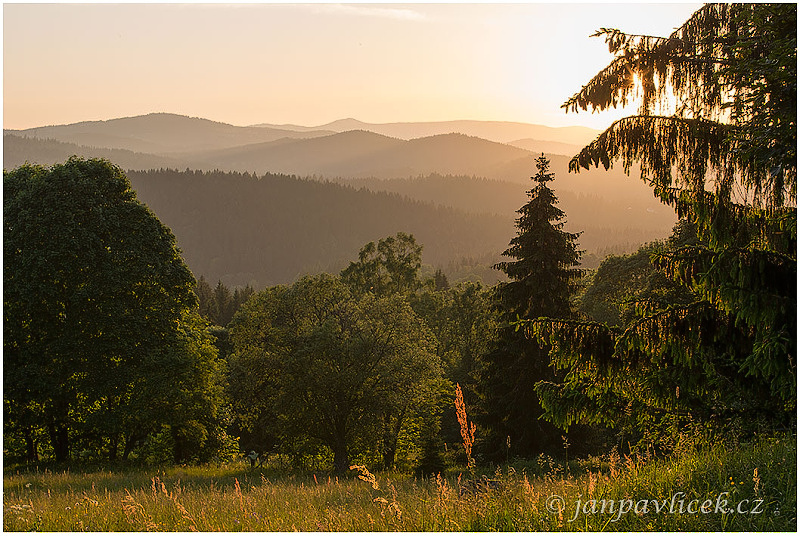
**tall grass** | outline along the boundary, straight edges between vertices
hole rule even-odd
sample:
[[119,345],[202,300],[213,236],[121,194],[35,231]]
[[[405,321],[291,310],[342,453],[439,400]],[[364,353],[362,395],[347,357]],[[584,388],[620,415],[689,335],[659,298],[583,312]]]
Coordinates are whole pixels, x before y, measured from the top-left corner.
[[[77,472],[7,472],[4,476],[4,531],[492,531],[586,531],[688,531],[796,531],[796,445],[794,437],[761,441],[734,448],[717,445],[665,460],[620,457],[614,454],[571,462],[568,468],[546,457],[530,463],[483,470],[499,482],[498,489],[464,490],[465,474],[455,473],[422,479],[394,473],[373,474],[365,467],[354,467],[352,476],[344,478],[318,474],[293,474],[239,467],[188,467],[149,472],[145,470]],[[686,512],[689,501],[715,501],[725,492],[729,508],[748,500],[747,512]],[[641,501],[669,501],[677,494],[683,494],[683,512],[655,511],[653,507],[643,508]],[[626,512],[608,510],[612,501],[634,501]],[[757,513],[750,513],[758,500]]]

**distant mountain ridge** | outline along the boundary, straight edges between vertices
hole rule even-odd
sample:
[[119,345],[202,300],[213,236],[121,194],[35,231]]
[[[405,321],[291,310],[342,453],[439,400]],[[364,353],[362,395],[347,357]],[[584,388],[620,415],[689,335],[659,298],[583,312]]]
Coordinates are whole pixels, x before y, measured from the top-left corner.
[[299,139],[323,136],[355,130],[361,130],[405,140],[455,133],[477,137],[499,143],[511,143],[519,140],[530,139],[583,147],[601,132],[587,127],[556,127],[518,122],[461,120],[433,122],[366,123],[352,118],[338,120],[321,126],[311,127],[289,124],[262,124],[247,126],[238,126],[206,119],[170,113],[157,112],[144,115],[96,121],[89,121],[60,125],[50,125],[18,130],[4,129],[4,133],[41,139],[49,139],[91,147],[129,150],[142,153],[165,154],[202,150],[217,150],[287,138]]
[[[530,184],[536,153],[522,148],[462,134],[445,134],[407,140],[361,130],[301,138],[282,138],[228,148],[195,150],[163,154],[156,154],[127,149],[80,146],[76,144],[22,136],[14,130],[4,136],[4,168],[13,168],[25,162],[49,164],[63,161],[72,154],[106,158],[128,170],[141,170],[161,168],[234,171],[261,174],[276,173],[332,179],[365,178],[391,179],[415,177],[436,174],[481,177],[494,180]],[[552,172],[556,173],[555,190],[596,195],[618,203],[656,205],[651,189],[636,178],[627,176],[619,169],[604,170],[600,169],[584,170],[577,174],[568,172],[569,155],[549,154]],[[181,124],[217,129],[220,124],[198,120],[188,122],[178,119]],[[166,118],[145,116],[137,120],[151,126],[144,129],[140,124],[136,134],[152,130],[152,120]]]
[[167,113],[152,113],[146,115],[98,121],[88,121],[65,125],[46,126],[19,130],[4,130],[4,133],[41,139],[49,139],[91,147],[128,150],[154,154],[167,154],[188,151],[223,149],[247,144],[272,141],[283,138],[301,138],[328,135],[333,131],[303,132],[269,128],[241,127],[199,118]]
[[[570,231],[585,231],[580,242],[597,256],[609,251],[629,251],[645,241],[666,237],[674,221],[674,213],[652,196],[652,189],[638,179],[635,167],[629,177],[620,168],[583,170],[578,174],[568,172],[571,148],[576,148],[574,135],[593,136],[594,131],[580,127],[560,129],[517,123],[460,121],[433,123],[395,123],[381,133],[368,130],[371,125],[350,119],[323,125],[331,130],[288,125],[240,127],[167,113],[143,116],[3,132],[3,169],[10,169],[27,162],[48,165],[64,161],[72,155],[106,158],[129,172],[144,200],[175,229],[192,267],[202,276],[225,277],[227,281],[287,282],[303,271],[338,269],[364,242],[384,237],[370,234],[379,229],[388,234],[401,230],[412,231],[425,238],[427,262],[440,266],[459,265],[461,258],[474,259],[484,278],[497,277],[489,268],[513,235],[514,211],[524,203],[535,169],[535,157],[544,150],[550,160],[556,194],[563,199]],[[298,257],[263,271],[256,263],[269,261],[268,256],[255,257],[246,252],[249,244],[211,254],[211,240],[223,244],[231,241],[238,231],[224,219],[235,220],[246,205],[253,216],[245,223],[273,236],[268,244],[252,234],[250,240],[282,256]],[[332,250],[323,244],[301,259],[279,235],[293,225],[305,228],[306,219],[325,229],[325,219],[342,224],[337,234],[329,236]],[[162,179],[189,189],[202,184],[208,196],[204,199],[156,185]],[[288,186],[300,176],[341,183],[338,187]],[[257,187],[251,179],[234,179],[224,174],[234,172],[260,176],[279,174],[285,178],[268,180]],[[210,216],[200,206],[213,207],[213,199],[226,200],[216,213],[216,227],[203,224]],[[485,136],[509,137],[508,144],[461,131],[482,126]],[[349,220],[339,213],[354,210],[372,214],[371,220]],[[297,211],[297,215],[274,221],[271,213],[285,206]],[[292,196],[309,194],[318,199],[313,206],[296,202]],[[287,199],[270,198],[268,183],[285,191]],[[169,174],[165,170],[196,170],[212,174]],[[212,184],[218,180],[230,185],[236,196]],[[341,187],[349,185],[369,193],[356,195]],[[488,232],[472,247],[470,235],[477,240],[483,225]],[[326,195],[337,196],[341,203],[318,201]],[[250,195],[262,200],[260,208],[251,204]],[[444,208],[457,211],[459,216],[445,216]],[[140,175],[144,170],[163,170],[155,175]],[[346,247],[346,258],[332,251]],[[380,222],[381,210],[392,223]],[[399,204],[380,195],[398,196]],[[561,141],[545,137],[562,133]],[[428,134],[405,140],[410,133]],[[335,128],[364,127],[337,132]]]
[[167,168],[184,169],[191,166],[188,161],[177,158],[116,148],[90,147],[70,142],[64,142],[51,139],[41,139],[5,132],[3,138],[3,169],[12,169],[21,165],[26,162],[44,165],[50,165],[63,162],[72,155],[77,155],[89,158],[104,158],[126,170]]
[[347,118],[315,127],[307,127],[295,125],[277,125],[265,123],[252,126],[260,128],[296,129],[297,132],[322,131],[344,132],[350,130],[364,130],[388,136],[407,140],[443,134],[457,133],[473,136],[500,143],[510,143],[514,141],[528,138],[583,147],[599,135],[601,131],[582,126],[556,127],[518,122],[462,120],[430,122],[367,123],[351,118]]
[[537,154],[543,153],[550,154],[556,154],[566,156],[573,156],[579,153],[585,145],[575,144],[528,138],[506,142],[510,145],[527,150]]
[[405,140],[362,130],[355,130],[310,139],[263,143],[194,155],[196,161],[204,168],[215,168],[258,173],[275,172],[302,175],[321,175],[327,177],[364,177],[399,178],[434,172],[483,176],[490,178],[508,179],[506,168],[511,164],[519,164],[523,167],[530,167],[533,154],[526,150],[462,134],[444,134],[409,140]]
[[[534,164],[536,153],[517,147],[462,134],[447,134],[404,140],[366,131],[348,131],[302,139],[286,138],[223,149],[187,151],[167,154],[155,154],[119,149],[95,148],[36,138],[24,138],[15,133],[7,133],[4,137],[4,168],[13,168],[27,161],[42,164],[51,164],[62,161],[74,154],[90,157],[108,158],[125,169],[140,170],[161,168],[235,171],[259,174],[273,173],[334,179],[361,178],[396,179],[438,174],[482,177],[488,179],[528,184],[535,171]],[[568,172],[569,156],[549,154],[551,169],[557,176],[555,190],[597,195],[609,199],[635,199],[641,202],[654,203],[651,190],[644,184],[618,170],[584,170],[577,174]]]

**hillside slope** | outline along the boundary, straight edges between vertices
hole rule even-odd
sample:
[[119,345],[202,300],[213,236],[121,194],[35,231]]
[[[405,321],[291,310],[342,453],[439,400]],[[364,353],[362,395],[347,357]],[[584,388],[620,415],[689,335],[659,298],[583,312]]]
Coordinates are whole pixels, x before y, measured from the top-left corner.
[[533,154],[523,149],[460,134],[446,134],[406,141],[365,131],[348,131],[328,136],[305,140],[283,140],[279,146],[274,143],[250,145],[224,151],[197,153],[192,155],[201,169],[215,168],[258,173],[275,172],[330,177],[366,177],[389,178],[407,177],[430,173],[463,174],[497,178],[498,174],[504,174],[510,164],[530,159]]
[[400,140],[364,131],[350,131],[311,139],[297,140],[288,138],[269,143],[248,145],[226,150],[207,152],[196,152],[191,155],[197,169],[219,169],[260,174],[267,173],[284,173],[300,175],[315,175],[334,176],[338,174],[347,175],[356,175],[365,169],[370,170],[361,163],[374,155],[408,143]]
[[150,153],[168,153],[226,148],[261,142],[273,141],[282,138],[304,138],[330,134],[332,132],[305,132],[268,128],[240,127],[205,119],[165,113],[153,113],[148,115],[99,121],[89,121],[72,124],[40,127],[16,131],[8,130],[3,132],[35,138],[54,140],[92,147],[119,149]]
[[5,133],[3,137],[3,169],[12,169],[21,165],[26,162],[47,165],[63,162],[73,155],[77,155],[89,158],[104,158],[125,169],[149,169],[167,167],[183,169],[190,167],[189,161],[178,158],[131,151],[132,150],[90,147],[48,139],[46,140]]
[[[561,177],[557,176],[552,185],[559,199],[559,207],[566,212],[566,231],[582,233],[579,239],[580,248],[590,253],[598,254],[603,251],[626,252],[635,250],[641,243],[663,238],[669,235],[676,221],[675,215],[672,209],[651,196],[643,201],[631,198],[611,200],[594,194],[582,194],[560,188]],[[433,174],[428,176],[405,179],[382,180],[371,178],[341,180],[342,183],[375,191],[393,192],[415,200],[456,208],[470,213],[517,217],[516,211],[529,199],[527,192],[532,186],[532,182],[525,184],[514,182],[496,181],[473,177]]]
[[229,285],[252,284],[257,287],[291,282],[305,273],[338,272],[354,259],[362,245],[402,231],[412,233],[423,246],[423,262],[433,266],[464,265],[464,258],[485,259],[485,266],[496,262],[514,231],[511,217],[471,214],[406,199],[398,195],[279,175],[267,175],[259,179],[245,173],[152,171],[127,173],[137,194],[173,232],[189,266],[197,277],[203,275],[210,281],[221,280]]
[[[157,169],[161,168],[235,171],[264,173],[274,171],[301,176],[333,177],[338,183],[367,188],[373,192],[393,192],[414,200],[453,208],[466,212],[499,216],[511,221],[526,198],[526,190],[530,188],[534,155],[523,149],[458,134],[443,135],[406,141],[363,131],[351,131],[307,140],[283,138],[275,141],[222,150],[186,154],[180,159],[121,150],[88,148],[60,142],[21,138],[13,135],[4,136],[4,166],[7,170],[27,161],[48,164],[65,161],[72,154],[106,158],[128,170]],[[569,157],[550,154],[552,170],[556,175],[554,187],[566,212],[569,231],[582,231],[581,247],[589,253],[630,251],[643,242],[667,236],[675,219],[674,213],[653,197],[651,189],[635,177],[629,177],[620,171],[585,170],[578,174],[567,173]]]

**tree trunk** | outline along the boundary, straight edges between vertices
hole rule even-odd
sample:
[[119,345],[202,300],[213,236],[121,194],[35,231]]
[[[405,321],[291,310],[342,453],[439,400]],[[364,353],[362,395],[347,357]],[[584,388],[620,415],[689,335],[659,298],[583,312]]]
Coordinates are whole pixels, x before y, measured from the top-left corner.
[[[383,465],[385,470],[390,470],[394,468],[399,435],[404,419],[406,411],[405,406],[400,412],[384,442],[383,459]],[[391,426],[391,419],[390,416],[387,420],[387,426]]]
[[175,464],[180,464],[184,462],[185,454],[185,449],[184,440],[179,431],[177,427],[173,426],[172,425],[171,429],[174,446],[173,447],[173,460]]
[[48,427],[51,442],[55,455],[56,462],[65,462],[69,460],[69,438],[67,426],[61,421],[53,418]]
[[347,450],[347,446],[345,440],[340,440],[335,443],[333,450],[334,450],[334,467],[337,474],[344,474],[350,469],[350,462]]
[[117,460],[118,456],[119,438],[119,434],[115,434],[110,438],[108,458],[110,462],[114,462]]
[[132,450],[136,447],[139,440],[144,438],[128,433],[125,437],[125,443],[123,451],[122,459],[127,460]]
[[24,434],[26,445],[26,459],[30,462],[37,462],[39,461],[37,444],[33,436],[32,427],[28,426],[29,427],[25,427]]

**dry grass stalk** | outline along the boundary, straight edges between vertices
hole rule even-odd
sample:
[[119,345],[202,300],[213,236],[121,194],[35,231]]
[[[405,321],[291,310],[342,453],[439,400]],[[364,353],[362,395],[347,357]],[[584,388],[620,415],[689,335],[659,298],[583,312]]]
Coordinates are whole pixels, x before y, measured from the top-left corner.
[[475,462],[471,455],[473,446],[475,442],[475,434],[476,428],[475,424],[468,421],[462,390],[457,382],[456,391],[455,406],[464,446],[467,458],[467,468],[474,468]]
[[358,478],[366,482],[370,483],[375,490],[379,490],[379,486],[374,475],[370,473],[366,466],[362,465],[352,465],[349,470],[357,470],[359,473]]
[[143,528],[147,531],[155,531],[159,528],[153,521],[151,516],[147,514],[145,508],[135,500],[128,490],[126,489],[126,495],[122,502],[123,511],[129,523],[140,530]]
[[181,515],[183,519],[189,522],[189,530],[193,532],[197,532],[197,521],[179,501],[176,495],[168,491],[164,482],[157,477],[154,477],[152,487],[155,489],[156,483],[160,483],[160,488],[163,495],[172,502]]
[[235,478],[235,493],[239,500],[240,508],[240,509],[243,513],[245,510],[243,496],[241,489],[240,484],[237,478]]

